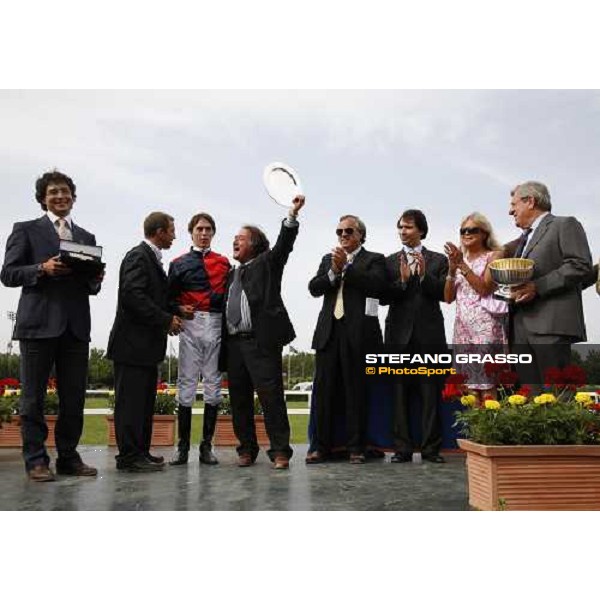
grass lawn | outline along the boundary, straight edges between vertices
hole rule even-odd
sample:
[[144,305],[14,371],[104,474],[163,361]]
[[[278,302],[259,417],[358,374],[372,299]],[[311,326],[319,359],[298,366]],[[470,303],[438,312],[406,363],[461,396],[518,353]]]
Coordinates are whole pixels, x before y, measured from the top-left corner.
[[[106,445],[108,437],[107,424],[106,419],[104,415],[87,415],[84,420],[84,428],[82,437],[80,443],[86,445]],[[290,415],[289,417],[292,434],[291,444],[303,444],[307,442],[308,415]],[[202,424],[202,415],[194,415],[192,422],[192,438],[193,444],[198,444],[200,439]],[[91,408],[87,402],[86,407]],[[306,403],[297,403],[302,404],[306,407]],[[102,406],[94,406],[98,408],[102,408]],[[288,407],[292,404],[288,402]]]

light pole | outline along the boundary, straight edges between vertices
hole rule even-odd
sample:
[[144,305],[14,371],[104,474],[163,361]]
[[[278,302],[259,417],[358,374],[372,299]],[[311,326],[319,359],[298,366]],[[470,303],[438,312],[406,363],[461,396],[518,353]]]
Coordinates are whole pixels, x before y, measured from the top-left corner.
[[11,329],[10,338],[7,346],[9,357],[12,353],[13,343],[12,339],[13,339],[14,330],[16,321],[16,313],[13,311],[7,311],[6,316],[11,322]]
[[6,316],[11,322],[11,330],[9,340],[7,344],[7,349],[8,353],[7,360],[7,368],[6,372],[7,376],[11,376],[11,360],[13,345],[13,337],[16,320],[16,313],[13,311],[7,311]]
[[173,350],[172,341],[173,340],[169,339],[168,348],[169,349],[168,356],[168,380],[169,386],[171,383],[171,365]]

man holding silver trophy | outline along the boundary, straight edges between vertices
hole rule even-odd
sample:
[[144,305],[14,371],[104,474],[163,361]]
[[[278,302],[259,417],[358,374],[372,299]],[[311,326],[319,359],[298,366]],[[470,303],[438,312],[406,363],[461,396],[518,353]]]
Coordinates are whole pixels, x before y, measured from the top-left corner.
[[270,441],[268,455],[276,470],[288,469],[292,451],[290,444],[290,429],[283,389],[282,368],[282,349],[295,338],[295,332],[281,297],[281,284],[283,272],[299,230],[297,216],[305,202],[295,172],[281,163],[274,163],[265,170],[264,180],[270,196],[278,203],[289,208],[288,216],[283,220],[277,241],[272,249],[264,232],[256,226],[243,225],[233,240],[233,258],[240,263],[230,274],[227,287],[220,366],[228,375],[234,431],[240,443],[237,449],[239,467],[253,466],[259,452],[254,421],[254,392],[256,391],[264,412],[266,430]]
[[[585,232],[579,221],[573,217],[559,217],[552,214],[551,198],[547,187],[542,183],[528,180],[512,189],[509,213],[523,233],[519,239],[507,246],[507,253],[517,259],[525,259],[533,262],[523,266],[529,280],[511,287],[510,299],[511,303],[509,335],[510,350],[531,353],[533,362],[526,371],[519,372],[522,384],[531,384],[534,389],[540,389],[544,381],[544,373],[550,367],[563,367],[570,362],[571,343],[586,341],[586,334],[581,293],[593,276],[591,253]],[[508,280],[502,277],[502,262],[514,259],[504,259],[491,264],[493,278],[502,285],[519,280],[519,267]]]

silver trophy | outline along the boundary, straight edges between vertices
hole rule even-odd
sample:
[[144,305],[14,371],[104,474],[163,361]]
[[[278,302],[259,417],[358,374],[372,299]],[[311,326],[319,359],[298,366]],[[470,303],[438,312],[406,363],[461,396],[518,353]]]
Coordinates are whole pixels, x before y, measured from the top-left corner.
[[291,208],[295,197],[303,193],[299,177],[295,170],[284,163],[280,162],[275,162],[270,164],[264,169],[263,180],[268,194],[279,205],[287,208]]
[[489,264],[491,275],[498,288],[494,293],[494,297],[508,302],[511,301],[511,294],[512,288],[517,287],[531,280],[534,272],[534,261],[530,259],[520,258],[506,258],[493,261]]

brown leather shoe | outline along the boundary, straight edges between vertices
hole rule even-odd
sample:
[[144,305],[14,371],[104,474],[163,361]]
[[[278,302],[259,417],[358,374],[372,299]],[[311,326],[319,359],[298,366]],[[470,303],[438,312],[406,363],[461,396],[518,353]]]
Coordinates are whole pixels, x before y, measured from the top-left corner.
[[41,465],[36,465],[29,470],[28,470],[27,474],[30,481],[39,482],[48,482],[55,481],[55,476],[52,470],[46,465],[40,464]]
[[314,451],[309,453],[308,453],[305,459],[305,463],[310,465],[311,464],[319,464],[325,462],[326,459],[324,455],[319,451]]
[[274,459],[273,468],[277,470],[284,470],[289,469],[289,459],[286,455],[280,454],[282,455],[276,455]]
[[255,461],[254,460],[250,454],[247,454],[243,453],[245,454],[240,454],[238,458],[238,466],[241,467],[249,467],[253,465]]
[[89,466],[82,462],[77,463],[64,465],[58,464],[56,465],[57,474],[61,475],[72,476],[97,476],[98,472],[96,468]]

